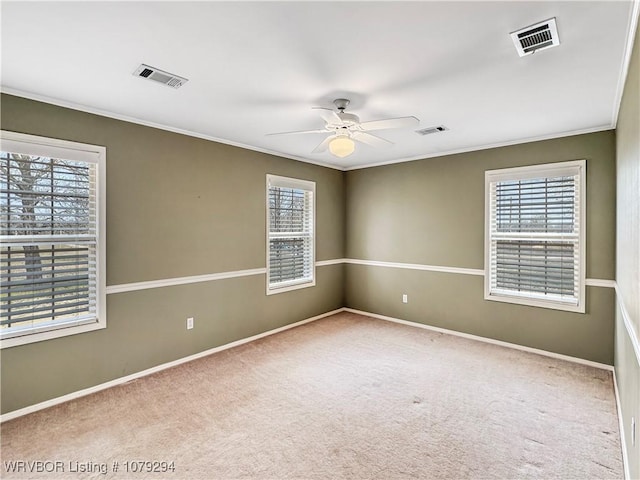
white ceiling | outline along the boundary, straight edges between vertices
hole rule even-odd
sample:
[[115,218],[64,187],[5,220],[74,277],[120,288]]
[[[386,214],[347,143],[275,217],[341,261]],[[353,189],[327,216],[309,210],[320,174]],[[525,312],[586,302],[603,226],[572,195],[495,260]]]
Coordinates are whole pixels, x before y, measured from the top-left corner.
[[[1,2],[2,91],[166,128],[278,155],[346,169],[395,162],[614,127],[625,74],[633,14],[632,1],[542,2],[188,2]],[[325,138],[323,134],[271,137],[268,133],[322,128],[324,123],[311,106],[329,107],[338,96],[351,99],[349,110],[363,121],[412,115],[420,119],[420,128],[444,124],[450,131],[421,137],[412,129],[375,132],[396,144],[379,150],[359,143],[353,155],[340,160],[329,153],[311,154],[312,149]],[[520,59],[508,33],[555,16],[562,45]],[[178,91],[131,75],[141,62],[189,78],[189,82]]]

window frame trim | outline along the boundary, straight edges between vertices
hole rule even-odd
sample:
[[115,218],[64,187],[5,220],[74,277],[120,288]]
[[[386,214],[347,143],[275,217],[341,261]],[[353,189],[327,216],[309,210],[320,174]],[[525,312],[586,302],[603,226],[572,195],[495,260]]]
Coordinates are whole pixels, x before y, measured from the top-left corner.
[[45,326],[39,326],[23,329],[24,333],[20,334],[18,330],[10,333],[8,337],[0,337],[0,349],[9,348],[88,332],[107,328],[106,289],[106,147],[9,131],[0,130],[0,150],[26,154],[73,160],[96,164],[96,211],[98,219],[96,226],[96,246],[97,250],[96,269],[96,320],[89,322],[75,319],[68,325],[63,321]]
[[[485,171],[485,213],[484,224],[485,228],[484,261],[484,300],[552,309],[584,314],[586,310],[586,233],[587,229],[586,192],[586,159],[574,160],[499,169]],[[578,253],[578,266],[579,270],[578,281],[578,301],[575,305],[552,299],[536,298],[535,294],[528,296],[491,292],[491,183],[503,181],[569,175],[575,175],[576,168],[578,172],[578,185],[580,197],[578,203],[579,212]]]
[[[266,295],[271,295],[316,286],[316,188],[316,182],[289,177],[271,174],[266,174],[265,214],[266,252]],[[298,188],[312,191],[312,253],[311,257],[312,271],[312,278],[310,281],[306,280],[293,280],[279,283],[283,286],[273,287],[270,284],[270,225],[269,190],[271,186],[277,186],[285,188]]]

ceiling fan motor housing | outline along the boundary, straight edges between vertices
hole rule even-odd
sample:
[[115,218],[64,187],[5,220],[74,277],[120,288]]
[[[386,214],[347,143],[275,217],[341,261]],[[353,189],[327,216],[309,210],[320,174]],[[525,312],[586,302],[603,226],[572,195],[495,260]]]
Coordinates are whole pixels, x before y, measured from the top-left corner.
[[341,111],[344,111],[349,104],[350,100],[342,98],[343,99],[335,99],[333,102],[337,109]]
[[337,116],[341,119],[342,123],[334,125],[330,124],[330,127],[334,128],[338,134],[347,133],[342,130],[351,130],[358,126],[360,122],[358,115],[347,113],[344,111],[349,104],[350,104],[350,100],[342,98],[340,99],[335,99],[333,102],[336,108],[338,109]]
[[338,115],[344,124],[348,126],[352,126],[359,123],[359,118],[357,115],[346,113],[342,111],[341,110],[338,114]]

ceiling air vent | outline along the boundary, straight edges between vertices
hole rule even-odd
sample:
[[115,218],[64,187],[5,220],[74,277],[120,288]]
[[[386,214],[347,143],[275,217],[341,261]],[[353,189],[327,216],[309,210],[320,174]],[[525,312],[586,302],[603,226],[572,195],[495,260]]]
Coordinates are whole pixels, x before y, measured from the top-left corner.
[[448,128],[442,125],[438,126],[425,128],[424,129],[416,130],[416,132],[420,135],[427,135],[446,131]]
[[176,89],[180,87],[188,81],[187,79],[153,67],[143,64],[141,64],[133,73],[134,76],[140,77],[157,82]]
[[560,44],[555,17],[514,32],[510,34],[518,53],[521,57],[549,48],[556,46]]

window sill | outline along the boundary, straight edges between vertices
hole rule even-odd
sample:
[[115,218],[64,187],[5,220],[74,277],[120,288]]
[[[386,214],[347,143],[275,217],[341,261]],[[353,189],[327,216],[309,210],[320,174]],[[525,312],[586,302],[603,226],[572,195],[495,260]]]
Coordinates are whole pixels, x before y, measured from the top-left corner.
[[295,283],[283,283],[282,286],[267,286],[266,294],[269,295],[277,294],[300,289],[315,286],[316,283],[314,278],[314,280]]
[[9,348],[38,342],[93,331],[106,328],[106,321],[97,321],[89,323],[69,326],[61,326],[44,331],[30,334],[28,330],[25,330],[23,335],[6,338],[0,338],[0,349]]
[[584,314],[585,312],[584,300],[576,305],[562,302],[528,297],[504,295],[505,294],[485,294],[485,300],[522,305],[549,309],[565,311]]

